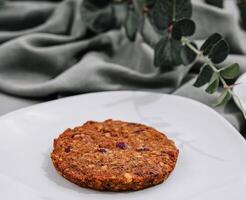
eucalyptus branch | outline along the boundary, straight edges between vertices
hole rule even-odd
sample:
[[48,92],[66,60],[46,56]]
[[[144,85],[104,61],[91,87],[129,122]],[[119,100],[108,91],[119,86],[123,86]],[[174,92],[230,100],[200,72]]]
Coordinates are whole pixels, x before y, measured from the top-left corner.
[[[239,64],[234,64],[219,69],[215,66],[224,61],[229,54],[229,46],[220,34],[216,33],[211,35],[204,43],[199,50],[194,43],[187,38],[193,35],[196,29],[195,22],[191,19],[192,13],[192,5],[191,0],[84,0],[82,6],[82,16],[85,22],[90,29],[98,33],[107,31],[113,29],[124,27],[126,35],[130,41],[135,41],[137,34],[141,34],[144,41],[154,49],[154,62],[155,66],[164,69],[163,71],[173,70],[176,66],[192,64],[198,56],[205,63],[201,70],[193,86],[200,87],[207,84],[206,92],[212,94],[217,91],[220,83],[223,85],[223,91],[214,106],[220,106],[225,105],[233,96],[246,120],[246,114],[242,104],[238,96],[234,93],[232,89],[234,85],[228,85],[226,80],[233,80],[239,75],[240,69]],[[246,16],[244,10],[246,7],[246,0],[238,0],[241,10],[242,18]],[[223,0],[207,0],[205,1],[221,7]]]
[[237,101],[239,108],[241,111],[246,121],[246,113],[241,101],[239,97],[234,93],[232,89],[233,85],[232,86],[227,84],[224,78],[220,75],[219,71],[216,67],[207,57],[202,54],[204,53],[192,45],[188,38],[184,37],[183,36],[181,40],[184,45],[185,45],[197,55],[198,57],[199,58],[212,69],[214,73],[217,73],[219,79],[222,84],[224,89],[225,89],[230,93],[233,98],[234,96],[235,101]]
[[[202,59],[204,62],[205,63],[210,67],[211,67],[211,68],[214,72],[218,73],[219,71],[216,67],[207,57],[203,55],[203,52],[198,49],[194,46],[192,44],[189,40],[188,38],[184,37],[183,36],[181,40],[184,45],[185,45],[191,50],[198,56],[198,58]],[[226,81],[225,83],[223,79],[223,83],[227,84],[226,83]],[[225,86],[224,84],[223,86]]]

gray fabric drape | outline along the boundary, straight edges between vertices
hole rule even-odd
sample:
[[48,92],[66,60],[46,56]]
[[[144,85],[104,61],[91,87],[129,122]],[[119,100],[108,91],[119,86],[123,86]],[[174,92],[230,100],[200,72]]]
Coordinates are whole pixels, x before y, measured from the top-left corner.
[[[39,1],[6,1],[0,7],[0,91],[4,94],[0,94],[0,114],[13,110],[20,107],[46,100],[74,94],[97,91],[130,89],[137,90],[148,90],[185,96],[210,105],[218,93],[212,96],[207,94],[202,90],[193,87],[192,85],[202,63],[193,66],[180,66],[169,72],[162,72],[153,66],[153,50],[142,42],[140,35],[134,43],[129,42],[125,35],[123,30],[114,30],[98,35],[92,34],[86,27],[81,18],[80,7],[82,0],[48,1]],[[207,5],[201,1],[193,0],[194,8],[193,17],[197,25],[197,31],[193,38],[199,44],[211,34],[217,32],[224,35],[231,47],[231,54],[224,64],[237,62],[241,65],[242,73],[246,71],[246,32],[239,27],[239,15],[235,4],[231,0],[226,1],[226,8],[222,9]],[[235,104],[231,102],[224,108],[215,108],[239,130],[243,132],[246,124]]]

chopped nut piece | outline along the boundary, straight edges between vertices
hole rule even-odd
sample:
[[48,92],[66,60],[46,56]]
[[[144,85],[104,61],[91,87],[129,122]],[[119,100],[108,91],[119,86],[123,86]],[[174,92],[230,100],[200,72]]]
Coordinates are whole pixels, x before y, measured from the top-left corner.
[[127,180],[127,182],[132,182],[132,175],[129,173],[125,173],[124,176]]
[[103,170],[107,170],[107,166],[105,165],[100,168]]
[[136,150],[140,152],[143,151],[149,151],[150,149],[146,147],[141,147]]
[[110,137],[112,135],[108,132],[106,132],[105,135],[106,137]]
[[99,131],[100,132],[103,128],[103,126],[102,125],[98,125],[96,128],[98,132]]

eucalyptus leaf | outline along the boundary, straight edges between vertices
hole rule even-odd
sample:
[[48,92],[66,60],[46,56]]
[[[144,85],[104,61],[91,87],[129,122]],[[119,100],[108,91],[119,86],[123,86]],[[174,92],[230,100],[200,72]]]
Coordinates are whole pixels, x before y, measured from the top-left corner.
[[171,67],[176,66],[182,63],[181,58],[180,56],[181,52],[182,45],[180,41],[172,39],[172,38],[165,37],[160,40],[155,47],[155,54],[154,63],[156,66],[165,67]]
[[153,23],[159,30],[163,30],[167,28],[173,21],[177,21],[186,18],[190,18],[192,14],[192,6],[190,0],[156,0],[155,4],[151,10],[151,18]]
[[192,5],[190,0],[174,0],[172,1],[176,3],[173,4],[173,10],[172,14],[174,21],[176,21],[186,18],[191,18],[192,14]]
[[158,32],[155,31],[154,28],[150,22],[149,18],[146,16],[144,19],[144,21],[141,28],[141,34],[145,42],[152,47],[153,47],[160,41],[161,37],[158,33]]
[[123,24],[124,24],[125,21],[127,16],[128,11],[128,7],[127,4],[123,3],[119,4],[114,4],[113,7],[115,15],[117,22],[117,27],[119,27]]
[[224,105],[231,99],[231,95],[229,91],[226,89],[226,91],[225,89],[221,95],[213,105],[216,106],[220,106]]
[[176,39],[181,39],[182,36],[190,36],[194,34],[195,30],[195,25],[194,21],[193,21],[190,19],[182,19],[176,22],[174,22],[173,27],[173,37]]
[[126,32],[128,37],[131,41],[134,41],[138,32],[139,20],[139,19],[138,15],[136,11],[132,5],[130,5],[128,9],[128,13],[126,18],[125,27]]
[[219,41],[214,45],[209,53],[209,57],[213,63],[217,64],[223,62],[225,60],[229,53],[229,47],[226,41],[225,40],[221,40]]
[[[181,55],[182,63],[185,65],[187,65],[193,62],[194,62],[197,57],[197,54],[192,51],[191,49],[186,46],[182,46],[181,51]],[[195,44],[193,43],[190,44],[193,45],[194,48],[197,48]]]
[[220,34],[216,33],[215,33],[211,35],[203,44],[200,49],[203,53],[204,55],[208,55],[210,51],[216,43],[222,39],[222,36]]
[[207,65],[204,65],[201,69],[199,74],[194,84],[192,84],[196,87],[200,87],[204,85],[210,81],[213,74],[213,70]]
[[219,83],[219,79],[218,74],[214,72],[212,76],[208,86],[206,90],[207,93],[212,94],[218,89]]
[[236,78],[239,74],[240,72],[240,68],[238,64],[236,63],[233,64],[220,70],[220,73],[223,78],[228,79],[232,79]]
[[[153,7],[153,9],[151,9],[151,13],[150,14],[152,23],[158,28],[156,29],[162,30],[166,29],[169,25],[171,23],[172,19],[168,13],[167,15],[168,9],[172,6],[172,2],[171,1],[167,2],[169,4],[166,6],[162,4],[164,3],[161,3],[161,0],[156,0],[156,2]],[[165,14],[163,16],[163,13],[167,13]]]
[[137,12],[139,16],[143,15],[143,7],[147,4],[146,1],[147,0],[132,0],[132,4]]

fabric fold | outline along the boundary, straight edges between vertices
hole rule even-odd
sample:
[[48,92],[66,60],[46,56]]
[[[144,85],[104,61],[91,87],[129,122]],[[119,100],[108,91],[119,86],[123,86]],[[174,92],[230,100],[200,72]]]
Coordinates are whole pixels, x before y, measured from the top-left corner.
[[[137,40],[133,43],[127,39],[124,30],[113,30],[97,35],[88,29],[82,18],[81,9],[82,0],[48,1],[16,1],[7,1],[0,5],[0,91],[12,95],[27,98],[51,98],[89,92],[111,90],[148,90],[180,95],[195,99],[209,105],[218,94],[212,95],[205,95],[201,89],[194,88],[192,85],[202,63],[195,66],[179,66],[170,71],[160,70],[153,65],[153,50],[143,42],[142,38],[138,35]],[[225,9],[216,8],[205,4],[200,1],[193,1],[193,18],[197,25],[197,31],[193,38],[200,45],[211,33],[218,32],[225,36],[231,48],[230,56],[221,66],[237,62],[241,65],[241,73],[246,72],[246,31],[240,28],[238,11],[233,1],[226,1]],[[224,116],[236,127],[240,130],[244,129],[245,124],[239,111],[232,102],[225,108],[216,110]]]

